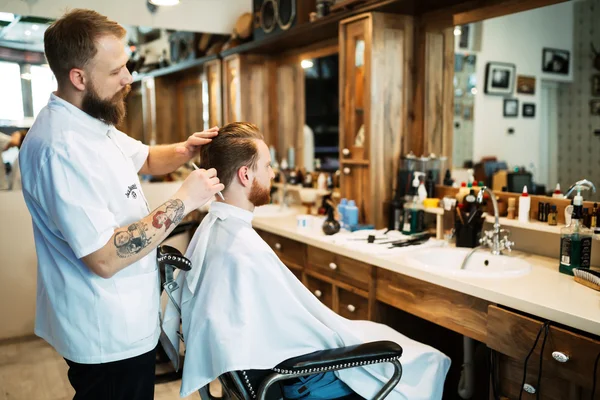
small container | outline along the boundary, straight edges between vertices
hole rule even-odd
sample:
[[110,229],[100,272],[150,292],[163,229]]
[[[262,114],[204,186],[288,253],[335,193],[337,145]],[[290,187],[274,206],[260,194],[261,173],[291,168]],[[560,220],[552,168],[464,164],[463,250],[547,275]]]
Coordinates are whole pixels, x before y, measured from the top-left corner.
[[546,220],[546,203],[542,202],[539,202],[538,205],[538,221],[543,222]]
[[354,200],[349,200],[346,208],[345,215],[345,221],[346,225],[351,226],[353,226],[358,225],[359,215],[359,211],[357,206],[356,205]]
[[329,207],[327,213],[327,218],[322,225],[322,229],[325,234],[328,235],[332,235],[338,233],[340,230],[340,225],[338,221],[334,218],[334,211],[332,207]]
[[529,222],[529,215],[530,211],[531,199],[528,194],[527,186],[524,186],[522,194],[519,198],[518,218],[519,222]]
[[507,218],[513,220],[515,219],[515,206],[516,202],[515,198],[510,198],[508,199]]
[[556,205],[552,205],[550,211],[548,215],[548,224],[551,226],[556,226],[557,224],[557,210]]

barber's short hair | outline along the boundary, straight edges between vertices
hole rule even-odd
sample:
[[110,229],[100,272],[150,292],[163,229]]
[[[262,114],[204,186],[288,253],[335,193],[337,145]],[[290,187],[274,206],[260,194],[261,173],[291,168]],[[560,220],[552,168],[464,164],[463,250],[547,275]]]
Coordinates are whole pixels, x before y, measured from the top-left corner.
[[212,139],[210,143],[201,147],[200,162],[200,167],[206,169],[215,168],[220,182],[227,188],[236,175],[239,168],[246,166],[255,170],[259,156],[256,140],[264,140],[264,136],[260,132],[257,126],[246,122],[235,122],[226,125],[219,129],[218,135]]
[[123,39],[127,31],[120,25],[95,11],[84,9],[74,9],[55,21],[44,33],[44,46],[46,58],[50,67],[56,78],[59,85],[68,82],[70,70],[74,68],[84,68],[89,61],[94,58],[97,52],[96,41],[103,36],[112,35],[119,39]]

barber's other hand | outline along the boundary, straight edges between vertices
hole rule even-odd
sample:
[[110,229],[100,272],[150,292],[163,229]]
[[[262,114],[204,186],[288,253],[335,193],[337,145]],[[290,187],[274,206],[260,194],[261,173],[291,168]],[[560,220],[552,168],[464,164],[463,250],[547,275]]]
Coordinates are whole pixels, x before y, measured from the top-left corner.
[[205,131],[193,133],[186,141],[176,148],[176,152],[185,155],[190,158],[196,155],[202,145],[210,143],[213,137],[217,136],[219,128],[215,126]]
[[184,204],[186,213],[190,212],[199,208],[216,195],[217,192],[224,190],[224,185],[220,183],[216,170],[214,168],[207,170],[203,169],[193,170],[185,180],[175,196],[182,200]]

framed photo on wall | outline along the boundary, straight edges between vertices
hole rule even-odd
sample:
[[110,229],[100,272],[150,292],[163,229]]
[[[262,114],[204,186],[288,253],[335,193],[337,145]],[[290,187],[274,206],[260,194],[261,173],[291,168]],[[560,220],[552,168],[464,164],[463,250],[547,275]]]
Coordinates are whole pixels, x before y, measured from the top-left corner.
[[590,111],[591,115],[596,116],[600,116],[600,100],[591,100],[590,103]]
[[529,76],[517,75],[517,93],[521,94],[525,94],[534,95],[535,93],[536,78],[533,76]]
[[523,103],[522,113],[523,117],[532,118],[534,118],[535,117],[535,113],[536,105],[533,103]]
[[546,73],[552,73],[556,74],[569,75],[570,52],[566,50],[555,49],[549,48],[543,48],[542,61],[542,71]]
[[597,74],[592,76],[592,83],[591,87],[592,93],[591,95],[595,97],[600,97],[600,74]]
[[504,99],[503,106],[503,116],[506,117],[518,117],[519,104],[519,100],[517,99]]
[[488,62],[486,66],[484,93],[492,95],[500,95],[505,96],[512,95],[516,71],[516,64],[497,62]]

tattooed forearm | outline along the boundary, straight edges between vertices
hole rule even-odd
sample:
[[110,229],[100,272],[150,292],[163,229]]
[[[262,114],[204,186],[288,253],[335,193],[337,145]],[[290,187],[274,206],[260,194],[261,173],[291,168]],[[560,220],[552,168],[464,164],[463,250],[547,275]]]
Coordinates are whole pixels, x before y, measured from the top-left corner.
[[134,255],[140,252],[152,242],[147,235],[147,225],[141,222],[137,222],[132,224],[125,229],[117,232],[114,236],[114,243],[119,257],[124,258]]
[[156,211],[153,215],[152,224],[154,228],[159,229],[164,226],[167,231],[172,225],[176,225],[175,226],[181,222],[184,216],[185,207],[182,201],[178,199],[174,199],[172,200],[168,200],[164,205],[164,211],[160,210]]

